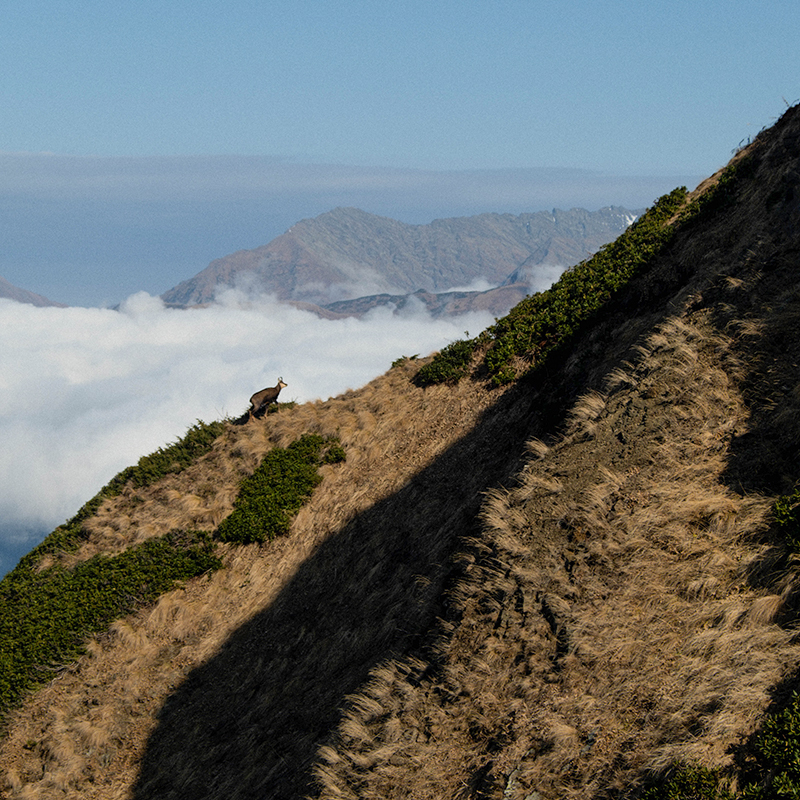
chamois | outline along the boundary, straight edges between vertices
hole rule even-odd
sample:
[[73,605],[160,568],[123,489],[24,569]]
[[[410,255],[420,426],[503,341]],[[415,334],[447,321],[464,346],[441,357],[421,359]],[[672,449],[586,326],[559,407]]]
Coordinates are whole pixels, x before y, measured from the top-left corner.
[[251,419],[256,415],[263,410],[265,413],[267,408],[271,403],[276,402],[281,389],[288,385],[280,377],[276,386],[266,388],[254,394],[250,399],[251,406],[249,410],[249,418]]

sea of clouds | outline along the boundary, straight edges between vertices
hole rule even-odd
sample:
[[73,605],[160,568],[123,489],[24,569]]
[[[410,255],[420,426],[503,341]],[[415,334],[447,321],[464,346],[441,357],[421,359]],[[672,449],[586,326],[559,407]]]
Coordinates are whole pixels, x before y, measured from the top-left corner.
[[135,462],[142,456],[181,437],[199,419],[207,421],[242,415],[252,392],[275,384],[280,375],[288,385],[280,399],[304,402],[358,388],[383,372],[401,355],[427,354],[470,332],[474,336],[494,321],[488,312],[433,320],[422,307],[407,307],[396,315],[391,308],[377,309],[362,319],[325,320],[267,297],[254,300],[229,289],[209,308],[189,310],[166,309],[160,299],[142,291],[129,297],[118,309],[37,307],[0,299],[0,528],[0,576],[53,529],[70,517],[121,469]]

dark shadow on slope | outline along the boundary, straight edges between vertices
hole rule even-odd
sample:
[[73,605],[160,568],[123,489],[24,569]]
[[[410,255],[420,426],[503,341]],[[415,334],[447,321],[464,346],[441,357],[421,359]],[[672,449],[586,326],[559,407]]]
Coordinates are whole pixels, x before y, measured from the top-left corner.
[[[762,262],[747,298],[743,318],[752,324],[752,329],[736,343],[734,351],[747,367],[740,384],[750,413],[746,428],[730,442],[728,463],[722,479],[737,493],[773,496],[788,495],[800,484],[800,331],[800,249],[789,248],[772,253],[769,259]],[[759,591],[781,595],[781,605],[774,618],[775,623],[786,628],[796,628],[800,615],[800,585],[786,583],[787,575],[793,572],[792,561],[795,555],[785,529],[774,523],[759,535],[766,547],[744,568],[748,585]]]
[[[718,220],[715,230],[706,231],[706,257],[722,278],[704,294],[702,305],[712,309],[717,327],[733,338],[731,351],[736,360],[731,371],[748,409],[748,419],[734,435],[727,449],[728,462],[721,479],[735,492],[771,495],[790,494],[800,481],[800,286],[800,106],[794,106],[766,135],[752,159],[753,173],[735,208]],[[759,534],[767,546],[744,568],[749,585],[762,592],[780,594],[783,600],[773,622],[794,629],[800,617],[800,587],[785,585],[793,555],[784,530],[774,525]],[[784,693],[780,686],[775,689],[778,699]]]
[[391,497],[358,516],[321,546],[299,569],[274,603],[237,631],[217,656],[194,671],[163,706],[158,726],[147,747],[134,797],[139,798],[294,798],[310,790],[310,765],[319,746],[338,720],[346,695],[355,691],[378,661],[418,650],[442,609],[443,588],[454,568],[452,558],[458,539],[471,534],[483,491],[514,473],[536,411],[521,384],[486,413],[477,428]]
[[754,160],[756,169],[736,220],[728,224],[727,238],[741,237],[738,250],[723,249],[728,274],[741,281],[740,288],[720,289],[718,323],[736,337],[735,352],[746,366],[741,385],[750,413],[747,430],[740,433],[731,444],[729,467],[725,477],[731,488],[746,492],[785,493],[800,479],[800,288],[800,106],[793,106],[768,133]]
[[747,428],[734,438],[730,447],[730,459],[725,479],[736,491],[775,494],[790,493],[800,478],[800,334],[800,247],[774,253],[762,263],[742,315],[754,328],[741,336],[734,349],[747,367],[741,386],[750,412]]
[[552,386],[547,403],[530,381],[522,381],[485,414],[476,428],[393,496],[361,514],[325,543],[303,564],[274,603],[237,631],[217,656],[194,671],[165,703],[143,760],[134,798],[295,798],[310,790],[310,767],[319,746],[337,722],[347,695],[357,690],[373,666],[389,657],[424,651],[425,640],[438,617],[447,613],[443,605],[444,587],[455,571],[452,559],[461,538],[477,534],[475,519],[483,491],[506,481],[517,471],[525,440],[557,425],[579,387]]
[[300,568],[273,603],[234,633],[219,654],[193,671],[162,707],[158,726],[147,744],[134,794],[135,800],[222,798],[300,798],[312,789],[311,767],[318,749],[341,718],[348,696],[360,688],[372,667],[393,656],[426,655],[439,616],[449,617],[446,587],[458,574],[453,558],[467,537],[479,534],[475,519],[485,490],[508,482],[518,470],[527,439],[557,435],[566,411],[578,396],[601,385],[602,377],[630,355],[630,347],[664,318],[666,302],[686,278],[686,271],[662,264],[652,284],[634,286],[607,309],[606,317],[573,342],[572,350],[554,354],[538,372],[520,381],[484,413],[475,428],[395,494],[354,518],[342,530],[323,543]]

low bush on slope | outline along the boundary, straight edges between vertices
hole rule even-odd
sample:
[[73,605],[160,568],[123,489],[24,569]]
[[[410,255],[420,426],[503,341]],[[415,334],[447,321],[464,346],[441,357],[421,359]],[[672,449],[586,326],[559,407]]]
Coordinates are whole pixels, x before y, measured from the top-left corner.
[[506,316],[488,330],[493,342],[485,355],[485,363],[496,384],[506,383],[518,376],[512,364],[514,358],[524,356],[533,360],[535,364],[564,342],[586,322],[645,265],[655,257],[672,237],[675,229],[667,223],[685,203],[687,189],[683,186],[664,196],[627,231],[588,260],[565,272],[550,290],[524,299]]
[[649,788],[641,795],[641,800],[734,800],[734,796],[722,786],[719,771],[701,767],[677,767],[667,781]]
[[466,375],[474,353],[481,346],[489,344],[485,357],[485,364],[496,385],[509,382],[517,376],[512,362],[515,357],[525,356],[537,362],[562,343],[582,325],[620,288],[625,285],[642,266],[650,261],[671,238],[674,229],[668,223],[685,203],[687,192],[686,187],[680,187],[662,198],[623,234],[592,257],[564,273],[550,289],[523,299],[511,312],[473,340],[452,342],[418,372],[417,383],[421,385],[457,380]]
[[105,629],[110,622],[153,600],[179,582],[220,567],[207,534],[176,531],[151,540],[111,558],[96,556],[68,570],[59,565],[37,572],[26,565],[11,572],[0,585],[0,715],[4,714],[27,690],[52,677],[54,669],[80,655],[86,636]]
[[84,537],[82,523],[95,514],[104,500],[120,495],[128,484],[136,488],[141,488],[154,484],[166,475],[180,472],[210,450],[214,442],[226,427],[224,422],[205,423],[199,419],[180,440],[139,459],[136,465],[125,468],[110,481],[69,520],[58,528],[21,560],[20,565],[31,566],[39,562],[43,556],[77,549]]
[[796,488],[792,494],[780,497],[775,505],[774,512],[775,520],[781,531],[789,547],[795,552],[800,552],[800,488]]
[[285,448],[276,448],[268,452],[253,475],[243,481],[232,513],[219,525],[216,534],[222,541],[242,543],[262,542],[288,531],[292,515],[299,510],[322,479],[316,468],[323,463],[336,463],[344,460],[345,454],[337,439],[327,438],[314,434],[306,434]]
[[106,487],[110,492],[118,493],[130,482],[136,489],[151,485],[166,475],[179,472],[192,464],[201,456],[208,452],[217,438],[225,428],[225,423],[220,421],[208,423],[198,420],[181,439],[165,448],[160,448],[151,454],[140,458],[136,465],[124,469]]
[[646,789],[641,796],[641,800],[774,800],[800,797],[800,697],[795,693],[789,706],[776,714],[766,717],[760,729],[752,739],[752,761],[740,792],[732,792],[727,786],[721,771],[693,765],[677,765],[668,778]]
[[756,776],[744,789],[741,796],[743,800],[769,800],[769,798],[800,798],[800,696],[794,693],[790,706],[778,713],[766,718],[754,741],[758,767]]
[[43,557],[77,549],[86,536],[81,524],[95,513],[105,499],[119,495],[129,483],[138,488],[153,484],[165,475],[183,470],[209,450],[226,425],[221,422],[205,423],[199,420],[180,440],[141,458],[137,464],[121,471],[66,523],[58,528],[26,556],[0,583],[0,717],[19,700],[24,692],[51,677],[54,667],[72,659],[80,653],[86,636],[103,629],[113,620],[154,599],[181,581],[219,567],[220,563],[215,557],[207,534],[175,531],[140,545],[112,558],[97,556],[70,569],[57,565],[42,568]]

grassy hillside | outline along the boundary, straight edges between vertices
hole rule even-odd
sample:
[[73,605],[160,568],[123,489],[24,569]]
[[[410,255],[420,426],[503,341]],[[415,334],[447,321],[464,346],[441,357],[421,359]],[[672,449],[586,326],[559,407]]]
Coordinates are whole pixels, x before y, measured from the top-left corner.
[[[8,713],[0,754],[6,796],[31,798],[494,798],[498,799],[798,797],[798,578],[800,446],[800,109],[795,107],[695,192],[676,191],[662,199],[628,233],[477,337],[427,359],[403,358],[364,388],[329,400],[288,407],[246,425],[221,424],[207,451],[140,484],[128,477],[117,492],[103,493],[74,524],[71,544],[33,552],[25,563],[30,582],[54,574],[68,587],[88,570],[155,546],[173,531],[208,531],[203,543],[220,566],[113,612],[114,620],[83,629],[82,652],[56,663],[31,660],[38,675]],[[267,524],[276,496],[293,499],[275,532]],[[11,598],[19,612],[32,597],[30,585]],[[299,476],[292,489],[277,489],[287,473]],[[260,523],[239,525],[256,508]]]
[[[56,666],[81,654],[86,637],[106,629],[111,621],[155,600],[177,584],[219,568],[222,564],[213,551],[212,532],[172,528],[142,541],[129,541],[118,552],[88,547],[89,522],[106,499],[159,483],[164,476],[180,473],[208,451],[227,426],[197,422],[180,441],[140,459],[138,464],[119,473],[65,525],[59,527],[29,554],[0,584],[0,715],[5,716],[24,694],[52,675]],[[292,518],[322,480],[317,468],[321,463],[337,463],[347,458],[336,437],[305,434],[285,448],[275,447],[268,451],[253,475],[240,481],[233,510],[213,532],[213,537],[223,542],[258,543],[288,532]]]

